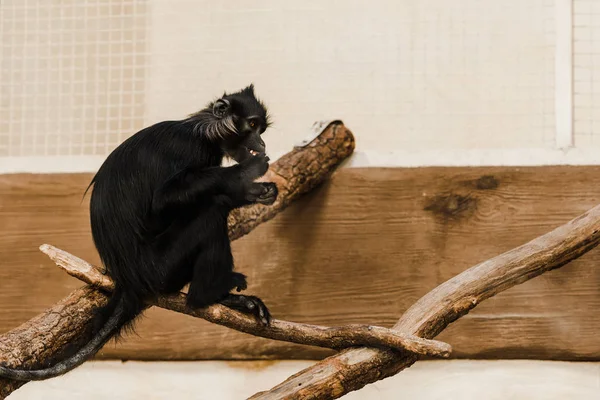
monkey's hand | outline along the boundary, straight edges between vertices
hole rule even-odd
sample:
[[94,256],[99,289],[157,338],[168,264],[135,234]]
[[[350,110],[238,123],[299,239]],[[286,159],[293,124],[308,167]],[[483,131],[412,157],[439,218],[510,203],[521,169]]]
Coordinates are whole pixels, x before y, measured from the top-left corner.
[[243,274],[235,272],[232,273],[232,278],[233,288],[237,290],[237,292],[240,292],[247,289],[247,283],[246,276]]
[[273,204],[277,198],[278,194],[278,190],[276,184],[271,182],[253,182],[257,179],[265,174],[269,167],[269,158],[263,153],[251,157],[238,164],[232,171],[236,171],[227,182],[228,191],[234,208],[257,203],[267,205]]
[[269,167],[269,157],[265,153],[261,153],[255,156],[252,156],[240,163],[241,172],[240,170],[241,180],[244,182],[252,182],[261,177],[266,173]]

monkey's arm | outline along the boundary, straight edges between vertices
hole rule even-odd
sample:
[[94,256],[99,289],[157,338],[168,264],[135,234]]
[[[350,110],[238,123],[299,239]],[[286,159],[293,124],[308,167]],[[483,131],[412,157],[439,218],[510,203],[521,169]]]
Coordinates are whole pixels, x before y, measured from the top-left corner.
[[199,170],[192,168],[186,168],[180,171],[165,182],[155,191],[152,201],[152,208],[155,213],[160,213],[164,210],[179,205],[188,205],[198,201],[201,196],[214,196],[226,190],[226,186],[224,183],[237,171],[232,167],[213,167]]
[[153,212],[159,214],[163,211],[172,207],[189,205],[193,204],[203,197],[225,196],[232,206],[237,207],[260,200],[260,196],[271,193],[273,189],[265,183],[253,184],[253,181],[266,173],[268,169],[268,157],[263,155],[252,157],[245,162],[228,167],[212,167],[200,169],[191,167],[183,169],[162,184],[154,193],[152,203]]

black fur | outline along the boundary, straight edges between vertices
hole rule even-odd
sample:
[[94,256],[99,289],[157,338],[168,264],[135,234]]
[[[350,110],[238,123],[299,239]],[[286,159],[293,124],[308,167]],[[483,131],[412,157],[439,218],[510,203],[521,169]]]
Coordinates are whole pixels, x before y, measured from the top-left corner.
[[[0,367],[0,376],[20,380],[43,380],[63,374],[86,361],[111,338],[117,336],[141,314],[147,301],[160,295],[178,292],[189,282],[187,302],[190,307],[201,308],[218,302],[235,309],[252,314],[263,324],[269,324],[271,314],[258,297],[231,294],[232,289],[243,290],[247,288],[246,277],[234,271],[227,225],[228,214],[233,209],[254,203],[273,204],[278,194],[276,184],[253,182],[267,171],[269,158],[265,156],[265,145],[260,136],[270,124],[266,108],[255,96],[253,85],[235,93],[225,94],[202,110],[181,121],[165,121],[143,129],[126,140],[109,155],[89,185],[93,187],[90,203],[90,217],[93,239],[102,261],[115,283],[115,289],[107,306],[98,310],[94,322],[96,335],[77,354],[47,369],[28,371]],[[238,163],[229,167],[220,166],[225,155],[234,158]]]

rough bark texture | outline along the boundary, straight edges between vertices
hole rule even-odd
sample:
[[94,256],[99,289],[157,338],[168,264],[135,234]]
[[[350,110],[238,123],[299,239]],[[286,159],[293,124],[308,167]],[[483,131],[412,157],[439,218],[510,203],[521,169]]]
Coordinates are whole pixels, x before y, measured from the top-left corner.
[[[543,273],[562,266],[597,246],[600,241],[600,205],[564,225],[519,247],[472,267],[429,292],[410,308],[393,327],[400,331],[432,339],[451,323],[467,313],[482,301],[516,285],[520,284]],[[408,367],[419,359],[413,354],[369,348],[345,350],[314,365],[292,376],[279,385],[266,392],[257,393],[252,399],[334,399],[361,388],[366,385],[393,375]]]
[[322,183],[335,169],[339,164],[353,153],[355,145],[352,133],[340,122],[336,121],[331,123],[325,132],[303,147],[297,147],[292,151],[283,156],[272,165],[267,173],[261,180],[273,182],[277,184],[280,194],[274,204],[270,206],[257,206],[238,209],[231,213],[228,221],[230,238],[234,240],[248,233],[258,225],[271,219],[278,213],[282,211],[291,203],[302,195],[310,191]]
[[[102,292],[90,287],[84,287],[73,292],[68,296],[41,314],[35,317],[24,324],[0,336],[0,362],[4,362],[8,366],[23,368],[36,368],[51,365],[53,361],[69,355],[81,345],[82,339],[87,337],[92,309],[106,304],[107,298]],[[0,378],[0,399],[3,399],[25,383]]]
[[[352,154],[355,144],[353,135],[342,123],[337,121],[332,123],[306,147],[296,148],[272,164],[263,179],[278,184],[279,196],[276,202],[271,206],[257,205],[241,209],[231,215],[229,222],[230,237],[234,240],[248,233],[258,225],[267,221],[286,208],[291,202],[318,185],[326,179],[340,163]],[[21,366],[29,368],[38,368],[51,364],[53,360],[67,356],[81,344],[81,338],[87,338],[90,321],[91,310],[106,300],[106,296],[96,289],[86,287],[75,292],[48,310],[13,330],[0,336],[0,361],[9,366]],[[0,399],[4,398],[24,383],[0,379]]]

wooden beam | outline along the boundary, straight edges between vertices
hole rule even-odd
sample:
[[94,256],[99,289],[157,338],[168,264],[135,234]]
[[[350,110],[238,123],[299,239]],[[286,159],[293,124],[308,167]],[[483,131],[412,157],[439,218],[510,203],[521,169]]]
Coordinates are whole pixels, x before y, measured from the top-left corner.
[[[263,298],[277,318],[326,325],[358,323],[391,326],[414,301],[437,285],[477,263],[511,249],[549,231],[600,203],[600,167],[567,167],[483,168],[345,169],[338,171],[326,184],[247,236],[233,243],[237,269],[249,275],[250,290]],[[437,338],[453,345],[453,357],[600,360],[600,316],[600,269],[592,267],[600,261],[600,252],[593,251],[560,270],[553,271],[488,300]],[[87,199],[81,204],[81,196],[89,180],[90,174],[67,174],[59,175],[0,175],[0,331],[7,331],[44,310],[82,284],[57,269],[37,248],[47,241],[93,263],[98,262],[89,231]],[[99,355],[104,358],[169,359],[321,358],[332,351],[251,337],[189,317],[154,308],[140,324],[137,337],[132,336],[116,346],[110,342]]]

